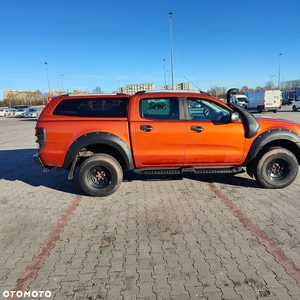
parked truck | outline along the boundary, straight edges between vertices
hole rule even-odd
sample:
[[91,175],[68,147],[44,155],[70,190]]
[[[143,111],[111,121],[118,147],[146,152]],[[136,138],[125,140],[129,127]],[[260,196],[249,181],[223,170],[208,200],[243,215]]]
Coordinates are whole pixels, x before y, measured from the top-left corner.
[[260,113],[263,111],[273,111],[275,114],[279,108],[280,109],[282,105],[282,95],[280,90],[264,90],[266,91],[261,91],[250,93],[248,95],[248,101],[245,107],[250,110],[255,110]]
[[290,90],[286,90],[282,92],[282,104],[285,105],[289,105],[293,103],[295,101],[300,101],[300,87],[296,87],[295,89]]
[[51,100],[44,109],[38,119],[35,130],[36,141],[38,145],[38,153],[34,155],[34,161],[46,172],[55,166],[59,170],[64,169],[69,171],[68,179],[72,179],[77,174],[79,186],[87,194],[93,196],[107,196],[115,192],[122,183],[124,171],[158,176],[191,172],[200,174],[211,173],[237,173],[246,168],[248,175],[253,177],[265,188],[283,188],[291,184],[296,178],[300,161],[300,124],[286,120],[272,118],[256,117],[241,106],[232,101],[233,89],[227,91],[227,103],[203,92],[179,91],[153,91],[139,92],[133,95],[122,94],[74,95],[62,95]]

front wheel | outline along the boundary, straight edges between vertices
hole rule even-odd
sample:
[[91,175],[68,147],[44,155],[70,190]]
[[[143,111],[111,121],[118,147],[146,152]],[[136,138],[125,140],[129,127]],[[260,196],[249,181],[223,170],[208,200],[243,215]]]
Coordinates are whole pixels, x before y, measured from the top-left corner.
[[266,188],[272,189],[283,188],[288,186],[294,181],[297,176],[298,172],[298,162],[296,158],[292,152],[284,148],[277,147],[268,151],[261,157],[256,166],[255,171],[255,176],[262,186]]
[[292,108],[293,111],[297,111],[297,108],[294,104]]
[[123,172],[121,167],[117,160],[111,156],[106,154],[95,154],[86,159],[79,167],[78,176],[78,181],[80,186],[85,193],[91,196],[100,197],[107,196],[114,193],[118,189],[122,182],[123,178]]

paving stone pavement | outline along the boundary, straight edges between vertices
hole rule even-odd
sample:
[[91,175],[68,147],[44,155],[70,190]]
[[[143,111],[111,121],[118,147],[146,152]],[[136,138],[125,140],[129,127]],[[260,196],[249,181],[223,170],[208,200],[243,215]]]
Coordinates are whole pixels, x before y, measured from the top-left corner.
[[[1,213],[0,234],[0,299],[113,299],[172,299],[176,300],[193,299],[219,300],[224,299],[264,299],[273,300],[300,299],[300,175],[291,186],[281,190],[265,190],[244,173],[236,175],[174,176],[157,178],[149,176],[139,176],[127,173],[119,190],[107,198],[96,198],[85,196],[78,187],[76,180],[68,181],[66,171],[44,173],[34,164],[32,156],[36,151],[34,132],[35,120],[0,118],[0,209]],[[300,113],[282,112],[275,116],[300,119]]]

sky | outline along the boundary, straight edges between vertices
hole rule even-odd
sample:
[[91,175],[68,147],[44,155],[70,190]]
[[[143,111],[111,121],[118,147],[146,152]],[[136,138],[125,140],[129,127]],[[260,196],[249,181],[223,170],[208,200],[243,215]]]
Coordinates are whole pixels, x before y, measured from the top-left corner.
[[[189,81],[192,85],[206,91],[212,87],[240,88],[244,86],[253,87],[262,86],[271,81],[276,85],[280,82],[300,79],[300,0],[187,0],[183,1],[173,0],[68,0],[8,0],[0,3],[0,100],[4,90],[40,90],[45,93],[50,89],[63,89],[69,92],[76,90],[91,91],[99,87],[106,93],[110,93],[125,85],[143,83],[154,83],[157,90],[166,84],[172,84],[172,59],[174,84]],[[168,18],[171,11],[172,17]]]

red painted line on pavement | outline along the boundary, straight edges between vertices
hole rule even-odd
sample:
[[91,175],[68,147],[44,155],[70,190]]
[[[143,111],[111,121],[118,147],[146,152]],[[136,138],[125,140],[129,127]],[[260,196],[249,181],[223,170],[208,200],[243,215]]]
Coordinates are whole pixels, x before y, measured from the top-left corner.
[[[80,202],[83,196],[76,195],[71,203],[65,212],[57,223],[53,231],[49,235],[42,246],[40,247],[39,251],[33,258],[32,262],[27,266],[23,275],[18,278],[16,287],[10,291],[27,291],[30,284],[34,281],[37,276],[37,272],[43,267],[44,262],[49,255],[49,251],[54,247],[62,232],[64,228],[73,214]],[[19,297],[13,296],[6,299],[20,299]]]
[[247,229],[251,231],[251,232],[258,240],[261,244],[265,246],[266,250],[275,257],[275,260],[285,268],[287,274],[292,277],[296,280],[298,285],[300,286],[300,270],[295,264],[293,260],[286,256],[282,250],[276,246],[272,240],[267,237],[265,233],[256,226],[239,208],[212,183],[207,184],[215,194],[215,195],[219,197],[222,201],[233,213]]

